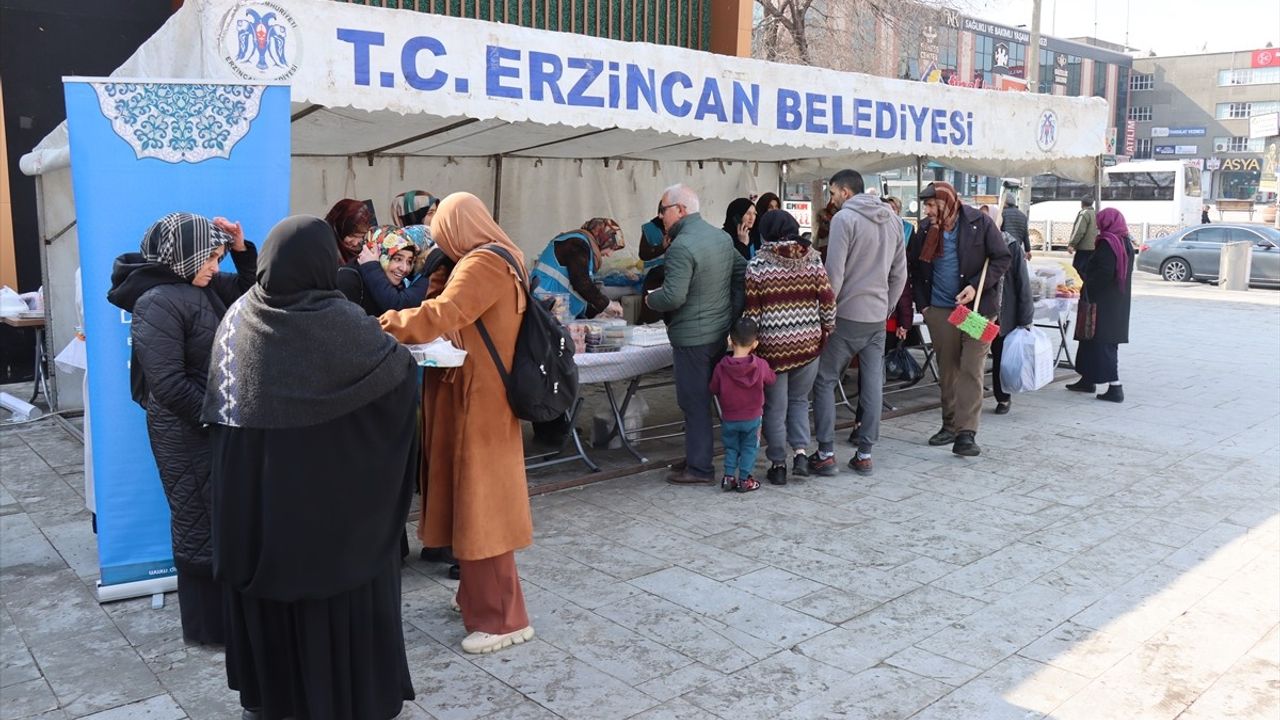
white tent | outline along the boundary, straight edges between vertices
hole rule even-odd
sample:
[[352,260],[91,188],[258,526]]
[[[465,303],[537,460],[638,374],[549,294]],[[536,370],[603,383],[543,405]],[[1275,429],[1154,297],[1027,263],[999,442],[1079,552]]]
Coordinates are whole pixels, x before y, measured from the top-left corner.
[[[1104,100],[982,91],[772,63],[641,43],[629,43],[479,21],[315,0],[190,0],[112,76],[116,78],[288,82],[293,98],[292,210],[320,215],[342,197],[373,198],[381,206],[402,190],[471,191],[494,207],[504,226],[525,249],[536,252],[548,238],[593,216],[614,216],[637,243],[639,225],[651,216],[663,186],[686,182],[704,195],[704,211],[713,223],[731,198],[776,189],[784,166],[792,178],[820,177],[844,166],[870,171],[906,166],[925,156],[961,170],[999,176],[1021,176],[1044,172],[1084,179],[1095,177],[1097,156],[1104,152],[1108,113]],[[78,264],[65,123],[21,160],[23,172],[38,177],[47,292],[52,310],[50,342],[55,351],[74,333],[73,273]],[[79,406],[78,383],[62,383],[61,407]]]

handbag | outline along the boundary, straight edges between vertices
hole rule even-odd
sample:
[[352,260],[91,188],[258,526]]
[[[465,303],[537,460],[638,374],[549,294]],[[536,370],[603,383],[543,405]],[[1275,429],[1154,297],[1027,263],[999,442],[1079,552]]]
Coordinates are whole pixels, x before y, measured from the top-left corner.
[[1097,329],[1097,305],[1088,301],[1082,296],[1078,302],[1076,322],[1074,332],[1074,339],[1078,341],[1085,340],[1091,340],[1095,337]]
[[899,380],[913,383],[919,380],[923,375],[923,370],[916,359],[905,346],[900,345],[887,353],[885,361],[885,377],[889,380]]

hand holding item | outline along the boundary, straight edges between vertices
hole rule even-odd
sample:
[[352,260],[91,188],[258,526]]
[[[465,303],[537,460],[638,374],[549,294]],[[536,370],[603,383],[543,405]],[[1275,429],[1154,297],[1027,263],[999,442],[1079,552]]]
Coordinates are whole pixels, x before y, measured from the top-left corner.
[[976,290],[971,286],[967,285],[956,295],[956,303],[961,306],[966,305],[973,301],[976,296]]
[[1068,246],[1067,251],[1069,254],[1073,254],[1076,252],[1076,248],[1072,246]]
[[241,223],[237,222],[233,223],[222,217],[215,217],[212,224],[217,228],[229,234],[232,238],[231,250],[235,252],[241,252],[245,250],[245,239]]
[[365,244],[357,258],[357,262],[361,264],[378,261],[379,257],[377,250],[368,244]]
[[624,314],[623,308],[619,301],[614,300],[610,302],[602,314],[605,318],[621,318]]
[[908,328],[899,326],[895,331],[896,337],[900,340],[905,340],[907,336],[908,332]]

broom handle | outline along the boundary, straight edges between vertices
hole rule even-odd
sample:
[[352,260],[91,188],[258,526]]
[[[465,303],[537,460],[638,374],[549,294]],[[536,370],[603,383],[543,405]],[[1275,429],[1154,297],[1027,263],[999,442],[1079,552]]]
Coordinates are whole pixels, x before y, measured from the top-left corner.
[[984,265],[980,277],[980,281],[975,299],[973,305],[975,313],[980,306],[980,302],[985,284],[985,276],[986,276],[989,263],[989,258],[984,261]]

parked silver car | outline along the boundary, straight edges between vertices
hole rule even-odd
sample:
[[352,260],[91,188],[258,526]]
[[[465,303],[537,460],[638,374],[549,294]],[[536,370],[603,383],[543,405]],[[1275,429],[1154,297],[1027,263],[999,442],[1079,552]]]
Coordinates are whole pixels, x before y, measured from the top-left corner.
[[1166,281],[1179,282],[1194,280],[1214,281],[1218,278],[1221,249],[1225,243],[1243,241],[1253,242],[1250,285],[1280,286],[1280,230],[1261,224],[1203,224],[1182,229],[1169,235],[1151,241],[1140,247],[1136,263],[1138,270],[1158,274]]

